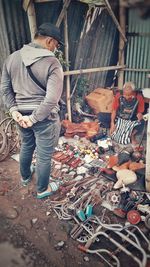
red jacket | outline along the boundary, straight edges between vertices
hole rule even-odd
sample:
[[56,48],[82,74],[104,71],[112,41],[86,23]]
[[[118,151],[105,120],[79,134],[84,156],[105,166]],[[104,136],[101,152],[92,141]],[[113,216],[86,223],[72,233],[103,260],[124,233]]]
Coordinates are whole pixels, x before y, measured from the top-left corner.
[[[138,101],[137,113],[143,113],[144,111],[144,100],[141,94],[137,94],[134,92],[131,97],[132,100],[132,97],[136,97]],[[116,111],[117,111],[119,107],[119,103],[120,103],[119,101],[121,94],[119,93],[118,92],[114,98],[114,100],[112,105],[112,109]],[[127,100],[130,101],[130,100],[131,99]]]

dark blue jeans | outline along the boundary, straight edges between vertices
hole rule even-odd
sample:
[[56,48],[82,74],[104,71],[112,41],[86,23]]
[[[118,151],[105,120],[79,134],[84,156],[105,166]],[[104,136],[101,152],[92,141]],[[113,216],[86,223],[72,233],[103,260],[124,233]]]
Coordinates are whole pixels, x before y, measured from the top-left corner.
[[31,177],[31,173],[30,168],[32,160],[33,153],[36,147],[36,162],[37,184],[37,192],[42,192],[46,190],[48,186],[50,173],[51,169],[51,160],[54,149],[57,144],[60,132],[60,123],[59,121],[55,122],[45,119],[44,121],[40,122],[38,122],[31,127],[29,128],[23,128],[19,126],[19,129],[21,137],[20,163],[20,170],[22,178],[25,180]]

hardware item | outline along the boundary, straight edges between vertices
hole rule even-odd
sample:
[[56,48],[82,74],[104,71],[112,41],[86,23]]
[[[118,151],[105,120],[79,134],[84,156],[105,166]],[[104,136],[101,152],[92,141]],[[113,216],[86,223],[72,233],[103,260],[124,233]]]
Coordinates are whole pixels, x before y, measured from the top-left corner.
[[137,224],[141,221],[141,217],[138,211],[136,210],[130,210],[127,214],[127,220],[132,224]]
[[76,214],[81,221],[85,221],[86,219],[85,215],[83,210],[79,209],[81,210],[77,210],[76,213]]
[[[97,255],[106,263],[111,267],[112,267],[112,266],[113,260],[115,265],[115,266],[120,267],[120,263],[118,259],[114,254],[109,251],[105,249],[98,249],[92,250],[80,245],[78,247],[81,251],[86,252],[91,254],[95,254]],[[110,258],[109,262],[106,258],[106,255],[110,257]],[[105,256],[102,255],[104,254]]]
[[144,223],[145,221],[145,225],[149,230],[150,228],[150,214],[148,214],[145,218]]
[[120,196],[119,191],[110,191],[112,192],[108,192],[106,196],[106,201],[107,201],[112,205],[117,205],[120,201],[121,197]]
[[93,206],[89,204],[88,206],[87,204],[86,210],[86,214],[87,218],[90,217],[91,217],[93,210]]

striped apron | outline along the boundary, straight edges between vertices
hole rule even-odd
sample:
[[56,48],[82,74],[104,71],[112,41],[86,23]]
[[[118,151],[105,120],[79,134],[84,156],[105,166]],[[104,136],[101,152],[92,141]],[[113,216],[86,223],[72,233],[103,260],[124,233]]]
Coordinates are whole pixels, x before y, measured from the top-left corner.
[[131,143],[131,138],[132,132],[135,126],[139,125],[139,122],[137,121],[133,121],[122,119],[123,118],[118,118],[117,122],[116,123],[116,128],[114,132],[113,132],[111,136],[112,140],[113,140],[118,143],[121,144],[126,145],[130,143]]

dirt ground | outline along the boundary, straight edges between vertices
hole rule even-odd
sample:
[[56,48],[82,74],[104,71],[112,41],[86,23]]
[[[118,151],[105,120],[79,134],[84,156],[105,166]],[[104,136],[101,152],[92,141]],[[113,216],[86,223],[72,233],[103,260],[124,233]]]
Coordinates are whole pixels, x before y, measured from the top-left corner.
[[[41,266],[46,267],[76,267],[80,266],[91,267],[103,267],[104,265],[97,256],[93,255],[85,254],[78,249],[78,243],[71,238],[69,233],[73,227],[73,223],[70,221],[60,221],[56,216],[53,211],[49,209],[46,200],[36,200],[36,177],[34,177],[32,183],[27,187],[23,187],[20,185],[19,164],[11,158],[8,159],[0,163],[0,243],[0,267],[23,267],[27,266],[32,267],[37,267]],[[121,267],[127,266],[125,258]],[[58,245],[60,241],[64,241],[62,247]],[[130,267],[136,267],[135,265],[130,263]]]
[[[43,200],[36,200],[35,193],[36,188],[35,184],[36,180],[34,176],[33,182],[27,187],[22,188],[20,184],[19,163],[9,157],[8,159],[0,163],[0,242],[0,267],[12,267],[16,266],[23,267],[27,266],[32,267],[32,266],[37,267],[41,266],[46,267],[67,267],[88,266],[93,267],[97,266],[101,267],[104,266],[98,259],[93,256],[90,256],[79,251],[77,247],[78,243],[70,238],[69,233],[73,226],[71,222],[59,221],[55,214],[51,211],[49,211]],[[60,241],[64,241],[64,245],[61,247],[57,246]]]

